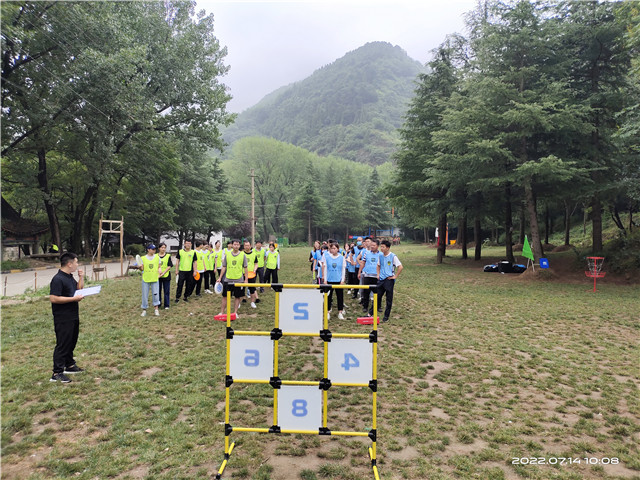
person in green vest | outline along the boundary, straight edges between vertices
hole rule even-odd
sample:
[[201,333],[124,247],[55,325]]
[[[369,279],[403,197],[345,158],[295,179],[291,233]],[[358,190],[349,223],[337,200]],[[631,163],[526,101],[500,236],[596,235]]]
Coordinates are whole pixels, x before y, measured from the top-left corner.
[[178,278],[177,288],[175,301],[176,305],[180,301],[180,297],[184,288],[185,288],[184,301],[187,302],[189,297],[192,293],[195,285],[195,281],[194,276],[196,272],[195,251],[191,249],[192,244],[190,240],[185,240],[183,248],[177,252],[176,275]]
[[[257,278],[257,274],[256,269],[258,262],[257,254],[254,249],[251,248],[251,242],[247,240],[244,243],[244,251],[247,261],[248,283],[256,283]],[[249,287],[249,294],[251,298],[251,308],[257,308],[256,304],[259,300],[257,291],[255,287]]]
[[206,270],[205,264],[206,260],[206,252],[204,248],[204,242],[200,241],[197,241],[195,251],[195,265],[194,270],[200,274],[195,282],[195,294],[196,298],[200,298],[204,274]]
[[163,296],[164,298],[164,308],[165,310],[169,309],[170,305],[171,272],[171,268],[174,266],[172,261],[171,254],[166,252],[166,244],[161,242],[158,246],[158,254],[160,262],[159,287],[159,296],[160,304],[163,304]]
[[221,248],[221,241],[217,240],[214,245],[215,263],[215,270],[216,268],[218,278],[220,278],[221,271],[222,265],[223,252]]
[[[262,246],[262,242],[259,240],[257,240],[254,249],[257,255],[257,267],[256,272],[260,283],[264,283],[264,271],[266,250]],[[264,287],[260,287],[259,291],[262,293],[264,292]]]
[[204,247],[205,253],[205,267],[204,280],[205,292],[210,294],[214,293],[209,289],[215,285],[215,254],[213,248],[211,244],[207,243]]
[[280,268],[280,256],[278,251],[277,251],[274,243],[270,243],[268,252],[266,253],[265,260],[265,265],[266,269],[265,274],[265,283],[278,283],[278,271]]
[[[222,301],[220,314],[226,314],[227,304],[227,291],[231,288],[228,283],[243,283],[248,276],[247,266],[248,264],[246,256],[244,252],[240,251],[240,240],[234,239],[232,242],[232,251],[224,254],[222,264],[221,275],[217,282],[223,282]],[[240,305],[242,297],[244,296],[244,288],[238,287],[234,285],[232,289],[232,295],[235,299],[234,313],[237,319],[237,311]]]
[[159,277],[160,260],[158,255],[156,253],[156,246],[150,243],[147,247],[147,254],[142,259],[142,264],[139,268],[143,272],[142,277],[142,311],[141,316],[143,317],[147,315],[149,291],[151,290],[152,296],[152,302],[155,312],[154,311],[155,316],[159,316],[159,307],[160,303],[159,294],[159,285],[158,281]]

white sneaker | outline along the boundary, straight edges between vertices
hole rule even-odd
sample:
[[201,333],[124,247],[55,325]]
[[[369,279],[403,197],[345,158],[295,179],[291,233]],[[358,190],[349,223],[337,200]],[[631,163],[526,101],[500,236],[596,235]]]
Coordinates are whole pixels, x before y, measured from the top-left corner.
[[250,305],[252,309],[253,307],[254,309],[257,308],[256,304],[253,302],[252,301]]
[[341,320],[344,320],[344,316],[342,312],[339,312],[338,318]]
[[212,293],[209,289],[205,289],[205,293],[212,294]]
[[141,317],[145,317],[147,314],[146,310],[143,310],[141,314]]
[[155,309],[154,315],[157,316],[161,315],[160,314],[158,309]]
[[330,312],[327,312],[327,319],[330,319]]

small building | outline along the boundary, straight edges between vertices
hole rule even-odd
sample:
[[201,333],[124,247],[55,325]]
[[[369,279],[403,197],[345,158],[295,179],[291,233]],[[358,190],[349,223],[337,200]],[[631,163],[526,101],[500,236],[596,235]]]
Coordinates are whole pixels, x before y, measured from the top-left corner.
[[2,259],[16,259],[33,254],[38,254],[40,249],[40,239],[42,235],[49,231],[49,227],[45,224],[33,220],[22,218],[20,214],[2,197],[1,202],[1,216],[2,222],[1,226],[2,236]]

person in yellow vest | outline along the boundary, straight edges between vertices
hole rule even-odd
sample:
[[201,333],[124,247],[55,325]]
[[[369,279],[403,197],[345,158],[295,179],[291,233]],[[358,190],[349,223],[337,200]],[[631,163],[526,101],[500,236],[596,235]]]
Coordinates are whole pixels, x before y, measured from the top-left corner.
[[206,270],[205,264],[206,262],[206,252],[204,248],[204,242],[200,241],[197,241],[195,251],[195,265],[194,270],[200,274],[195,282],[195,296],[200,299],[201,295],[201,292],[204,274]]
[[223,252],[221,248],[221,241],[217,240],[214,245],[215,263],[215,270],[216,268],[218,278],[220,278],[221,271],[222,265]]
[[269,249],[266,253],[265,258],[265,283],[278,283],[278,271],[280,268],[280,256],[276,248],[274,243],[269,243]]
[[[256,269],[258,262],[257,254],[254,249],[251,248],[251,242],[247,240],[244,243],[244,251],[247,261],[248,283],[256,283],[257,277]],[[256,303],[259,302],[258,294],[255,287],[249,287],[249,292],[251,299],[251,308],[257,308]]]
[[[227,304],[227,292],[229,288],[229,283],[243,283],[248,276],[247,265],[248,265],[246,256],[244,252],[240,251],[240,240],[234,239],[232,242],[232,251],[224,254],[222,264],[221,275],[217,282],[223,282],[222,301],[220,314],[226,314]],[[241,302],[241,299],[244,295],[244,288],[234,286],[232,290],[232,295],[235,299],[234,313],[238,316],[237,311]]]
[[205,257],[205,267],[204,280],[205,292],[210,294],[214,293],[209,289],[215,285],[215,255],[212,245],[208,243],[204,245]]
[[[256,272],[259,282],[260,283],[264,283],[264,271],[266,250],[262,246],[262,242],[259,240],[257,240],[254,249],[257,255],[257,267]],[[262,293],[264,292],[264,287],[260,287],[259,291]]]
[[160,262],[159,285],[159,296],[160,304],[162,305],[164,296],[164,308],[165,310],[169,309],[170,305],[171,272],[171,268],[174,266],[172,261],[171,254],[166,252],[166,244],[161,242],[158,246],[158,254]]
[[156,253],[156,246],[150,243],[147,247],[147,254],[142,259],[142,264],[139,268],[143,271],[142,278],[142,311],[141,316],[145,317],[147,313],[149,292],[151,289],[152,297],[152,302],[155,310],[154,315],[159,317],[159,307],[160,303],[159,294],[159,285],[158,281],[159,277],[159,269],[160,261],[159,257]]
[[180,301],[180,297],[184,288],[185,288],[184,301],[188,301],[188,297],[192,294],[195,283],[194,275],[196,272],[195,251],[191,249],[192,244],[190,240],[186,240],[182,249],[177,252],[176,273],[178,280],[175,302],[176,304]]

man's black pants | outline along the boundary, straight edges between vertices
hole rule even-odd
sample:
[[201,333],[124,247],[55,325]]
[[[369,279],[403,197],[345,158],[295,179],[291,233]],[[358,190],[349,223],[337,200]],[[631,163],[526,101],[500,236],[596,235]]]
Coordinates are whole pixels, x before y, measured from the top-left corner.
[[53,354],[53,373],[62,373],[66,367],[70,367],[74,365],[75,361],[73,357],[73,353],[77,343],[79,332],[79,319],[71,320],[58,320],[54,319],[54,325],[56,337],[56,345]]

